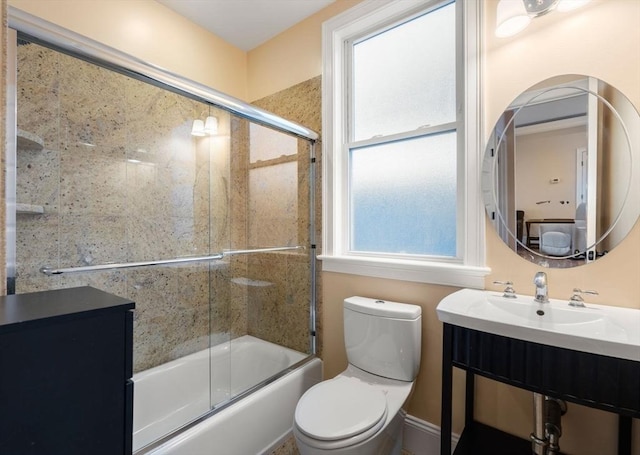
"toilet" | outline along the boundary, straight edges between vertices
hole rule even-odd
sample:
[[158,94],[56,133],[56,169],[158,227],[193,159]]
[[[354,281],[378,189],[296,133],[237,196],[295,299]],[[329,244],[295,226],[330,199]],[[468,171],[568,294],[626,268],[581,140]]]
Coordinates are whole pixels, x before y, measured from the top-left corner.
[[349,364],[346,370],[334,378],[314,385],[299,399],[295,412],[293,430],[295,440],[301,455],[395,455],[401,453],[403,422],[406,414],[402,408],[411,394],[420,364],[421,342],[421,310],[419,306],[355,296],[344,300],[344,339]]

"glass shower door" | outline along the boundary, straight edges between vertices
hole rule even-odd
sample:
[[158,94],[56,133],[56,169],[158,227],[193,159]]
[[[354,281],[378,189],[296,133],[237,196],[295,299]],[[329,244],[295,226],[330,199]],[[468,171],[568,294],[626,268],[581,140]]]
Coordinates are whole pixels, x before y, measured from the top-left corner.
[[[89,285],[136,301],[134,324],[135,431],[134,442],[138,448],[210,411],[210,375],[208,351],[211,335],[219,343],[228,340],[228,329],[210,321],[211,300],[210,262],[202,262],[134,268],[113,268],[82,273],[78,268],[210,255],[215,237],[216,249],[228,247],[225,229],[220,230],[219,215],[226,210],[226,190],[218,182],[227,175],[228,142],[223,139],[198,140],[191,134],[194,120],[216,115],[223,129],[230,115],[207,104],[37,44],[21,40],[17,49],[17,115],[18,143],[16,154],[16,293]],[[40,270],[44,265],[53,269],[76,269],[75,273],[45,275]],[[170,376],[179,365],[187,368],[177,377]]]
[[[314,352],[313,311],[314,306],[313,215],[312,142],[232,113],[190,94],[96,64],[39,44],[21,40],[17,49],[17,116],[18,144],[15,163],[16,188],[15,293],[20,293],[88,285],[135,301],[134,332],[134,451],[155,444],[283,374]],[[203,131],[213,121],[216,131]]]

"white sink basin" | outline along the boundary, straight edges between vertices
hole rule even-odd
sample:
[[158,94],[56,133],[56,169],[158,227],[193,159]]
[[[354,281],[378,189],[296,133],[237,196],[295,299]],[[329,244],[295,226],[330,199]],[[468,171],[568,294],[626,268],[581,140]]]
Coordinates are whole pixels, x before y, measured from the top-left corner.
[[576,308],[568,305],[568,301],[551,299],[549,303],[541,304],[535,302],[532,296],[519,295],[515,298],[504,298],[502,293],[469,289],[463,289],[444,298],[437,307],[438,318],[443,322],[485,332],[542,344],[637,361],[640,361],[640,310],[586,303],[586,308]]

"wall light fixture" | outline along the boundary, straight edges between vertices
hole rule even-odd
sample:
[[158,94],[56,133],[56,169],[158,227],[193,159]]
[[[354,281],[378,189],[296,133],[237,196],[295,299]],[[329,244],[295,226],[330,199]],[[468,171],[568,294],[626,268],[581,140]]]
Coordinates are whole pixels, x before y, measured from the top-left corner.
[[195,119],[192,126],[191,135],[199,137],[209,136],[217,134],[218,130],[218,119],[213,116],[208,116],[205,121],[199,119]]
[[191,130],[191,135],[199,137],[202,137],[206,135],[204,131],[204,123],[203,121],[199,119],[195,119],[193,122],[192,131]]
[[217,118],[212,116],[208,116],[205,121],[204,126],[204,132],[209,135],[214,135],[218,133],[218,120]]
[[586,4],[591,0],[500,0],[497,6],[496,21],[496,28],[495,32],[496,36],[502,38],[512,36],[518,33],[528,26],[532,19],[546,14],[554,10],[564,12],[573,10]]

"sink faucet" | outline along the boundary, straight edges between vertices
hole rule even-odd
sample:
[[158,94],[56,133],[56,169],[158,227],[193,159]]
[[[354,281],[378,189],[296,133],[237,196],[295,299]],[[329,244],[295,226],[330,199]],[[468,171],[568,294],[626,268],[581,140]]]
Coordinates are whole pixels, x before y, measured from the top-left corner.
[[548,293],[547,280],[547,276],[545,272],[536,272],[533,282],[536,286],[535,295],[535,301],[539,303],[548,303],[549,301],[547,294]]

